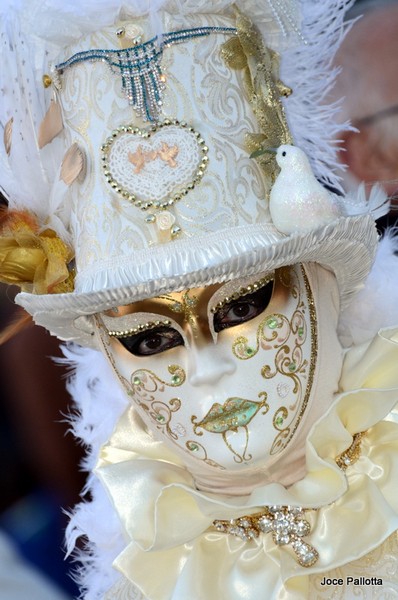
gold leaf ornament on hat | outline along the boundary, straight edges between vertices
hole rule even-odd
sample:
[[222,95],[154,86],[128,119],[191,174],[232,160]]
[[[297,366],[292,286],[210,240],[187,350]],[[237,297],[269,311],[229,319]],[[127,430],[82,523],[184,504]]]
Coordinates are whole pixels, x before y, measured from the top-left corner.
[[60,293],[65,293],[73,291],[74,271],[67,268],[73,256],[71,249],[50,229],[40,231],[36,217],[25,211],[12,211],[3,214],[0,223],[1,232],[0,241],[0,281],[19,286],[21,290],[37,294]]
[[[221,52],[223,59],[230,68],[241,71],[247,96],[259,125],[260,132],[251,132],[246,134],[246,147],[250,155],[265,146],[270,147],[278,147],[283,144],[292,143],[292,138],[286,120],[280,97],[290,95],[293,91],[282,83],[278,76],[279,68],[279,57],[276,52],[265,46],[261,34],[250,20],[236,9],[236,16],[237,36],[229,39],[223,44]],[[275,157],[267,153],[262,153],[256,159],[266,179],[267,197],[279,171]]]

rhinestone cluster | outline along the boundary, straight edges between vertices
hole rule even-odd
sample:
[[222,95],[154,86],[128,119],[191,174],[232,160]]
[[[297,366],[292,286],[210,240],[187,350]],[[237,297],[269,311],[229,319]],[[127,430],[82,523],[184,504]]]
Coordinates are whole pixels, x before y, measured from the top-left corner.
[[301,539],[310,533],[311,527],[308,521],[304,518],[305,510],[299,507],[281,506],[271,506],[265,508],[262,512],[251,515],[229,520],[214,520],[213,525],[217,531],[231,534],[245,541],[249,541],[258,538],[261,533],[271,533],[274,543],[279,546],[290,545],[294,552],[297,560],[300,565],[304,567],[309,567],[315,564],[319,557],[318,553],[315,548]]
[[123,338],[131,336],[144,331],[153,329],[162,326],[170,326],[172,321],[166,320],[157,320],[155,321],[150,321],[144,324],[141,324],[134,328],[128,330],[120,331],[108,331],[108,335],[112,337]]
[[101,61],[108,64],[112,71],[120,76],[122,81],[122,90],[131,106],[135,109],[137,116],[146,121],[157,121],[162,104],[165,77],[162,71],[160,63],[164,48],[176,44],[192,39],[209,35],[213,33],[236,34],[236,28],[220,27],[201,27],[176,31],[163,34],[161,38],[155,37],[145,43],[133,45],[129,48],[119,49],[93,49],[77,53],[62,63],[57,64],[55,68],[58,74],[62,74],[65,69],[86,61]]
[[245,287],[241,287],[235,292],[230,295],[225,297],[211,308],[210,312],[214,314],[215,313],[226,305],[233,301],[238,299],[243,296],[254,293],[260,289],[265,286],[270,282],[274,280],[274,271],[272,273],[261,279]]
[[[166,119],[147,129],[143,130],[133,126],[123,125],[113,131],[111,135],[101,147],[102,153],[102,163],[103,171],[107,181],[114,191],[130,202],[138,208],[145,211],[152,207],[158,210],[165,210],[172,206],[186,195],[200,182],[203,177],[209,161],[208,154],[209,149],[200,133],[186,123],[175,120]],[[120,135],[129,134],[138,135],[145,139],[149,139],[153,133],[166,126],[178,126],[186,129],[195,136],[202,153],[202,158],[191,182],[169,197],[162,201],[157,201],[153,200],[143,201],[126,189],[121,186],[114,178],[109,168],[108,157],[113,143]]]
[[353,435],[353,439],[352,443],[349,448],[339,455],[335,460],[336,464],[344,471],[350,466],[354,464],[360,457],[361,453],[361,442],[363,438],[366,434],[366,432],[360,432]]

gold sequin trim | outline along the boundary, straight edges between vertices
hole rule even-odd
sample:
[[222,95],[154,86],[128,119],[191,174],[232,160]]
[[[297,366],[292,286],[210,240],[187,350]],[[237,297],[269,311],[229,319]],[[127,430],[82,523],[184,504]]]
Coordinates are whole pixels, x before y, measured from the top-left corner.
[[108,335],[111,337],[124,338],[138,333],[156,328],[160,326],[171,326],[171,320],[157,320],[155,321],[150,321],[144,324],[141,324],[134,328],[128,330],[120,331],[108,331]]
[[360,432],[353,435],[353,440],[350,446],[334,460],[341,470],[346,471],[347,468],[351,466],[357,462],[361,455],[361,442],[367,432],[366,431]]
[[[222,46],[221,54],[226,64],[232,69],[240,70],[246,93],[258,123],[259,132],[248,132],[245,137],[246,148],[249,154],[267,148],[292,143],[292,137],[289,130],[283,106],[280,100],[280,96],[287,96],[293,91],[279,80],[279,55],[270,48],[266,47],[261,34],[251,20],[236,9],[236,18],[237,36],[228,39]],[[256,159],[265,177],[266,196],[268,197],[271,188],[279,172],[279,168],[274,155],[262,152]]]
[[242,287],[231,295],[224,298],[211,308],[210,312],[214,314],[220,309],[224,307],[225,305],[246,295],[251,294],[266,286],[269,283],[274,280],[274,271],[272,273],[261,279],[245,287]]

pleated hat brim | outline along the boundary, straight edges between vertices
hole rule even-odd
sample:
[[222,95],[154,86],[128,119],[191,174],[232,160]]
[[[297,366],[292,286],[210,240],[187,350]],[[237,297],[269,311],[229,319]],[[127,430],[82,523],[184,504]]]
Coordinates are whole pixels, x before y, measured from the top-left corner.
[[20,293],[15,300],[32,315],[35,322],[63,340],[73,340],[85,346],[95,346],[93,321],[92,316],[107,309],[163,294],[212,284],[266,272],[279,267],[299,263],[316,262],[334,272],[339,287],[342,309],[350,302],[353,296],[362,286],[373,263],[378,237],[373,218],[368,215],[356,217],[343,217],[324,227],[306,234],[283,236],[270,224],[239,227],[190,239],[181,239],[173,242],[109,261],[90,273],[78,273],[76,289],[73,293],[52,295],[36,295],[28,293]]

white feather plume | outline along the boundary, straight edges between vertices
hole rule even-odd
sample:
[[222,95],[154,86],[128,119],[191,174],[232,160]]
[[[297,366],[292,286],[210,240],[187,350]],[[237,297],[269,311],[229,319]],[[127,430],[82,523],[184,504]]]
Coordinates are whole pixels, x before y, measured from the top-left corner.
[[[69,417],[72,433],[87,447],[87,455],[82,465],[85,470],[90,473],[83,494],[89,494],[91,500],[80,503],[70,515],[70,521],[66,531],[66,545],[68,554],[72,554],[79,564],[74,575],[82,590],[82,597],[86,600],[102,600],[106,591],[117,582],[120,576],[112,567],[113,561],[125,546],[121,525],[104,489],[92,471],[98,459],[101,446],[108,440],[118,420],[128,404],[127,398],[118,383],[109,365],[103,355],[97,351],[71,344],[63,348],[65,359],[61,361],[69,365],[72,371],[68,385],[68,389],[75,403],[75,410]],[[77,539],[87,537],[88,541],[84,550],[75,550]]]
[[387,214],[390,208],[390,201],[382,186],[378,184],[373,185],[368,198],[366,192],[365,183],[361,183],[358,187],[356,194],[352,193],[347,194],[344,199],[344,206],[347,216],[353,216],[367,214],[371,214],[375,220]]
[[398,321],[398,238],[396,229],[389,229],[379,243],[375,262],[362,290],[354,297],[352,302],[346,310],[340,314],[339,329],[339,337],[345,347],[360,344],[371,340],[377,333],[381,329],[394,326]]
[[[52,227],[67,241],[67,223],[59,219],[58,205],[64,197],[58,194],[58,182],[57,173],[67,146],[65,137],[58,137],[40,151],[36,133],[50,103],[51,91],[45,90],[41,82],[44,71],[46,46],[40,44],[41,51],[37,52],[37,44],[32,44],[24,34],[18,15],[12,8],[8,13],[0,17],[0,36],[2,52],[2,59],[0,63],[0,86],[4,91],[0,108],[0,122],[3,129],[9,119],[13,118],[11,149],[9,155],[4,145],[0,143],[0,162],[2,189],[11,209],[27,209],[34,213],[43,227]],[[52,221],[52,215],[58,215],[58,220]]]
[[336,117],[340,110],[340,102],[327,103],[326,99],[335,81],[338,70],[331,67],[333,58],[349,26],[343,22],[345,13],[355,1],[329,0],[322,2],[315,0],[301,1],[302,13],[302,33],[306,42],[291,47],[282,55],[281,72],[282,81],[293,88],[293,93],[284,101],[290,130],[293,136],[294,144],[303,150],[309,159],[316,178],[343,192],[338,174],[340,167],[337,155],[337,146],[336,137],[350,127],[348,123],[338,124]]

